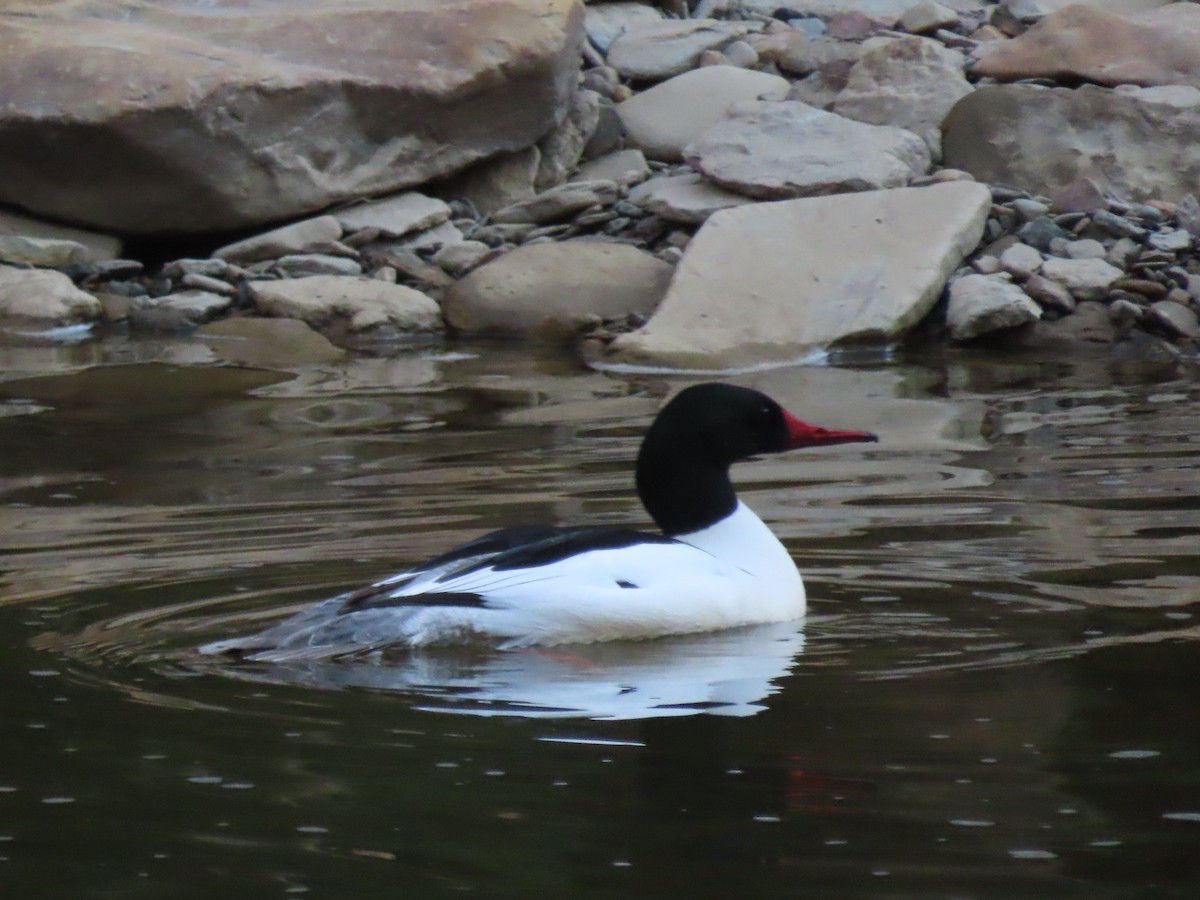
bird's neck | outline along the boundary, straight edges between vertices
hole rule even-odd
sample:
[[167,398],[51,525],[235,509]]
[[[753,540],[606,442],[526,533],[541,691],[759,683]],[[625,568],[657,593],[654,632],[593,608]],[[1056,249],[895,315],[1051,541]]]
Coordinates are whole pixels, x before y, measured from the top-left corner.
[[636,474],[637,489],[644,506],[665,535],[671,537],[694,532],[709,527],[735,511],[738,501],[730,480],[728,465],[692,460],[681,460],[644,452],[639,455]]

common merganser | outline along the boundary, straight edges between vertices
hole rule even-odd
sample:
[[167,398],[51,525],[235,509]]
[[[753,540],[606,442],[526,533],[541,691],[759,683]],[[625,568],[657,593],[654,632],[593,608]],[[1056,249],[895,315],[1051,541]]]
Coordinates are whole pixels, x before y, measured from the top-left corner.
[[358,656],[378,650],[487,639],[504,648],[646,638],[797,619],[805,614],[806,598],[802,579],[791,557],[769,528],[736,496],[728,475],[731,464],[754,456],[800,448],[878,440],[872,432],[828,429],[799,420],[762,392],[729,384],[705,383],[683,389],[661,410],[644,437],[636,462],[636,486],[642,502],[662,534],[607,527],[518,526],[489,533],[407,571],[322,602],[256,635],[213,643],[200,648],[203,653],[232,653],[249,660],[277,661]]

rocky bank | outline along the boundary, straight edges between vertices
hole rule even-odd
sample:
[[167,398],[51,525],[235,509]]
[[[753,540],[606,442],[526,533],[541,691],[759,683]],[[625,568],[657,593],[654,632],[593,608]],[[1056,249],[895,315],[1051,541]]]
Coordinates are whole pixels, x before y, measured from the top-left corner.
[[[701,0],[697,4],[552,0],[355,0],[192,4],[154,0],[6,3],[0,23],[0,331],[26,334],[65,324],[171,333],[199,329],[291,346],[302,356],[397,339],[478,333],[576,343],[589,363],[709,368],[793,359],[815,348],[922,340],[995,341],[1057,347],[1134,339],[1176,353],[1195,353],[1200,331],[1200,4],[1113,0],[1065,4],[1055,0]],[[162,263],[160,247],[186,245],[195,251]],[[124,246],[148,248],[146,258],[129,259]]]

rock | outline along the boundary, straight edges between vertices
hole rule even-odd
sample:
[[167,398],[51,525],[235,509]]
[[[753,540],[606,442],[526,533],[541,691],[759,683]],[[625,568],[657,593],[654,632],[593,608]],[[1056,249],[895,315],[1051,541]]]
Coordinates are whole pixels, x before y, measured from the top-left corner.
[[585,147],[597,129],[600,115],[600,94],[590,90],[577,90],[574,95],[566,116],[560,124],[539,142],[540,159],[534,185],[536,190],[544,190],[562,183],[578,165]]
[[226,279],[230,277],[233,267],[226,260],[217,258],[201,259],[182,258],[171,262],[164,266],[161,273],[163,277],[173,280],[179,280],[188,275],[194,274],[216,279]]
[[727,117],[686,148],[685,157],[693,167],[718,184],[757,199],[780,199],[901,186],[927,170],[931,159],[922,139],[903,129],[859,123],[796,101],[753,101],[736,104]]
[[[368,257],[372,265],[384,270],[391,270],[391,274],[375,272],[375,276],[395,283],[398,275],[403,274],[420,291],[434,297],[440,297],[442,291],[452,283],[452,279],[441,267],[425,260],[414,251],[394,246],[379,249],[373,248]],[[448,244],[447,247],[454,247],[458,244]]]
[[625,78],[636,80],[657,81],[677,75],[694,68],[701,53],[755,30],[750,23],[704,19],[684,19],[653,22],[638,22],[630,26],[611,43],[606,61]]
[[456,278],[460,278],[478,266],[493,250],[488,245],[478,241],[468,240],[443,246],[432,256],[432,262],[440,267],[449,275]]
[[959,341],[971,340],[993,332],[1007,330],[1028,324],[1042,317],[1041,308],[1005,275],[979,275],[973,274],[957,279],[950,285],[946,319],[952,339]]
[[[233,302],[230,295],[198,290],[189,290],[172,293],[158,298],[143,297],[136,299],[130,312],[131,319],[135,320],[140,312],[151,311],[161,314],[165,311],[191,324],[196,324],[208,321],[228,310]],[[156,327],[151,330],[160,330],[173,331],[175,327]]]
[[904,30],[914,34],[920,34],[934,31],[944,28],[951,28],[958,23],[958,12],[932,0],[919,0],[914,4],[907,8],[901,16],[898,24]]
[[369,228],[378,230],[379,235],[386,237],[398,237],[430,228],[448,220],[451,215],[451,208],[444,201],[411,191],[372,201],[359,203],[330,213],[341,228],[341,234],[348,234]]
[[1068,239],[1069,233],[1048,216],[1043,216],[1026,223],[1018,230],[1017,235],[1021,241],[1043,252],[1049,252],[1052,242],[1059,239],[1064,240]]
[[0,264],[25,265],[50,268],[62,267],[85,262],[89,252],[85,246],[75,241],[53,238],[28,237],[23,235],[10,235],[0,234]]
[[203,340],[218,358],[237,365],[270,368],[309,365],[334,362],[346,354],[302,321],[295,319],[237,317],[229,318],[203,325],[195,334]]
[[1154,248],[1169,253],[1179,253],[1190,249],[1192,244],[1192,236],[1188,231],[1181,229],[1171,229],[1150,234],[1148,238],[1149,245]]
[[486,216],[500,209],[533,197],[535,193],[534,182],[540,161],[540,151],[535,146],[525,150],[501,155],[473,167],[446,182],[441,193],[450,199],[461,199],[469,202],[481,216]]
[[1020,217],[1023,222],[1030,222],[1048,215],[1051,207],[1042,202],[1027,198],[1018,198],[1011,201],[1010,206]]
[[586,7],[585,26],[588,39],[601,53],[607,53],[616,39],[626,31],[647,24],[660,22],[663,17],[660,11],[650,6],[626,2],[605,2],[590,4]]
[[574,239],[569,241],[522,246],[476,269],[451,287],[443,303],[448,324],[460,331],[471,333],[535,334],[548,337],[567,337],[595,318],[623,318],[631,314],[647,316],[660,302],[673,271],[671,266],[632,246],[589,239]]
[[1139,322],[1145,317],[1145,308],[1137,303],[1124,298],[1116,298],[1108,306],[1109,320],[1118,325],[1126,325]]
[[85,258],[80,261],[97,262],[120,257],[122,250],[122,241],[118,238],[81,229],[47,222],[9,210],[0,209],[0,236],[17,236],[28,238],[63,240],[83,245],[86,249]]
[[843,41],[828,37],[809,40],[801,31],[791,31],[759,36],[754,41],[754,46],[762,59],[793,75],[802,76],[819,73],[828,79],[843,84],[850,70],[861,54],[861,45],[855,42]]
[[809,347],[833,343],[894,341],[919,322],[937,302],[947,278],[979,241],[991,202],[990,191],[978,183],[958,182],[930,186],[742,206],[713,214],[691,241],[661,307],[641,330],[618,337],[608,349],[608,361],[653,366],[718,367],[794,359]]
[[750,44],[743,40],[735,40],[724,47],[722,52],[732,65],[740,68],[751,69],[758,65],[760,59],[756,50]]
[[640,149],[627,149],[608,154],[582,165],[572,180],[585,181],[593,181],[598,180],[615,182],[621,184],[635,184],[641,182],[651,174],[645,157]]
[[1002,269],[1019,281],[1023,281],[1033,274],[1041,267],[1043,260],[1042,254],[1036,249],[1026,244],[1018,242],[1003,251],[999,259]]
[[1200,337],[1200,322],[1195,311],[1190,308],[1169,300],[1162,300],[1154,303],[1150,306],[1149,315],[1154,322],[1171,336],[1192,339]]
[[293,223],[225,246],[215,251],[212,255],[217,259],[243,265],[297,253],[318,252],[341,238],[342,230],[337,218],[331,215],[326,215]]
[[1043,276],[1062,285],[1078,300],[1103,300],[1107,295],[1110,285],[1123,275],[1122,271],[1112,266],[1101,259],[1068,259],[1052,258],[1044,261],[1041,270]]
[[1105,260],[1115,267],[1124,270],[1129,268],[1137,258],[1142,246],[1134,239],[1127,237],[1122,237],[1115,242],[1105,255]]
[[668,221],[690,224],[701,223],[718,210],[754,203],[750,198],[721,188],[695,174],[674,176],[662,176],[651,179],[631,190],[628,200]]
[[1094,239],[1085,239],[1068,242],[1066,249],[1066,256],[1071,259],[1105,259],[1107,251],[1102,243]]
[[624,129],[612,100],[605,100],[600,105],[596,128],[588,142],[584,147],[581,157],[582,160],[591,160],[620,150],[624,143]]
[[1147,11],[1167,4],[1172,0],[1001,0],[1000,7],[1015,19],[1021,22],[1035,22],[1069,5],[1081,3],[1115,13],[1131,13]]
[[463,241],[463,233],[451,222],[447,221],[433,228],[408,235],[394,242],[394,246],[416,252],[433,252],[443,246]]
[[1192,234],[1200,234],[1200,203],[1192,192],[1182,197],[1176,205],[1176,218],[1179,226]]
[[612,181],[580,181],[567,183],[543,192],[527,200],[513,204],[495,212],[492,216],[492,221],[501,224],[519,224],[528,223],[543,224],[563,220],[592,206],[609,204],[617,200],[618,186]]
[[1043,308],[1065,314],[1073,312],[1076,308],[1076,301],[1069,291],[1061,284],[1035,273],[1030,275],[1024,283],[1023,288],[1026,294]]
[[972,74],[1004,80],[1040,77],[1089,82],[1107,85],[1134,84],[1143,86],[1187,84],[1200,88],[1200,7],[1193,3],[1175,3],[1127,17],[1082,4],[1072,5],[1050,14],[1021,35],[1011,40],[983,44]]
[[768,0],[764,0],[761,4],[764,8],[770,5],[772,9],[782,6],[796,9],[803,14],[817,16],[827,20],[839,15],[843,15],[849,10],[867,17],[887,27],[897,22],[912,4],[913,0],[791,0],[782,4],[777,3],[771,4]]
[[70,278],[56,271],[18,268],[0,264],[0,318],[17,318],[39,320],[58,325],[95,320],[101,313],[101,304],[94,296],[76,288]]
[[1105,208],[1107,201],[1103,191],[1094,179],[1085,177],[1075,179],[1053,194],[1052,207],[1060,212],[1078,212],[1089,213],[1095,210]]
[[396,191],[455,171],[478,159],[531,145],[558,122],[577,80],[584,11],[574,0],[305,0],[296,3],[208,4],[50,0],[6,6],[0,14],[0,84],[7,85],[0,127],[0,200],[46,216],[130,234],[195,233],[246,228],[310,213],[345,200]]
[[182,276],[180,283],[184,287],[215,294],[233,297],[236,293],[236,288],[226,281],[197,273],[189,273]]
[[291,254],[275,260],[274,270],[286,278],[292,278],[319,275],[337,275],[356,276],[362,274],[362,267],[356,260],[323,254]]
[[674,161],[681,159],[684,148],[725,117],[735,102],[747,100],[783,99],[791,88],[787,80],[778,76],[726,66],[713,66],[687,72],[656,85],[617,105],[616,109],[630,142],[652,159]]
[[433,300],[413,289],[377,280],[342,276],[315,276],[305,278],[249,283],[249,291],[259,310],[265,315],[300,319],[315,328],[330,328],[357,333],[380,330],[402,332],[433,332],[442,330],[440,310]]
[[900,127],[914,133],[925,141],[934,160],[941,156],[941,122],[960,98],[971,92],[972,88],[963,75],[964,61],[961,54],[931,39],[908,35],[894,38],[875,38],[864,42],[861,57],[850,71],[846,85],[834,103],[834,112],[862,122]]
[[794,83],[787,99],[792,100],[797,100],[826,111],[831,111],[835,102],[841,91],[845,86],[847,80],[845,76],[828,76],[824,73],[816,72]]
[[1105,191],[1136,200],[1182,198],[1200,182],[1200,91],[1190,87],[1138,88],[1111,90],[1087,84],[1077,89],[1035,87],[1031,85],[992,85],[979,88],[956,103],[944,123],[943,148],[946,164],[967,170],[982,181],[1015,185],[1039,193],[1053,195],[1080,177],[1091,178]]
[[1139,242],[1143,241],[1147,238],[1146,230],[1121,216],[1105,210],[1096,210],[1092,216],[1092,226],[1101,233],[1115,237],[1130,239]]
[[984,255],[975,258],[971,264],[973,269],[979,274],[988,275],[996,274],[1002,272],[1004,268],[999,257],[991,255]]

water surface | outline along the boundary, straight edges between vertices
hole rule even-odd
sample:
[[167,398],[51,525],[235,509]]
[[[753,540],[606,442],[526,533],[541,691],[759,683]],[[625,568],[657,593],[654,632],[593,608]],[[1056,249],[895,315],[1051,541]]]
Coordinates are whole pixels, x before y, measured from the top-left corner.
[[533,522],[646,525],[631,487],[630,464],[642,427],[681,378],[589,373],[562,357],[494,347],[420,348],[290,373],[214,367],[202,347],[182,342],[0,348],[0,887],[6,897],[780,897],[1194,897],[1200,881],[1200,717],[1195,713],[1200,627],[1200,388],[1189,366],[1100,355],[1075,359],[964,355],[872,366],[781,369],[737,377],[821,424],[877,430],[882,442],[767,458],[735,469],[743,498],[778,531],[805,573],[812,610],[807,622],[643,643],[571,648],[552,653],[438,652],[379,666],[247,667],[196,657],[198,643],[252,629],[310,602],[372,580],[491,528]]

